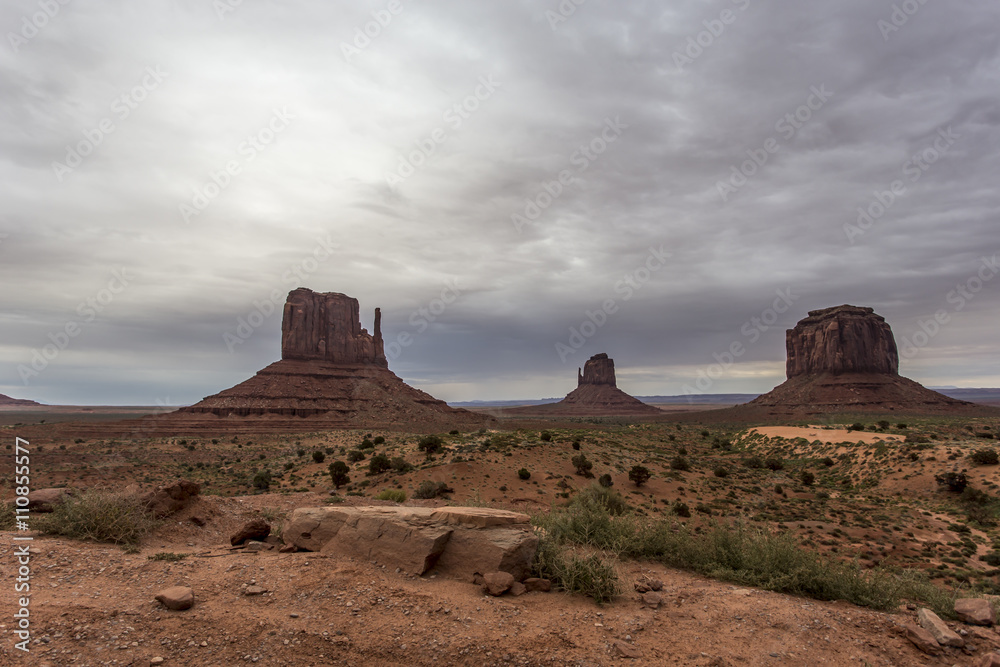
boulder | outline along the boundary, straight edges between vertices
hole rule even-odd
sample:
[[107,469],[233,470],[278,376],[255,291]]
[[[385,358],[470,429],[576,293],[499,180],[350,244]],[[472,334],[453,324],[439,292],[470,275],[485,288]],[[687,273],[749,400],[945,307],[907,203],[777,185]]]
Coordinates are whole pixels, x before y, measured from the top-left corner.
[[918,609],[918,621],[923,628],[928,631],[938,644],[945,646],[950,646],[960,648],[964,646],[964,640],[956,633],[949,628],[945,622],[932,611],[925,608]]
[[144,494],[141,499],[150,512],[158,518],[163,518],[175,513],[188,506],[200,492],[200,484],[187,480],[179,479],[169,485],[161,486]]
[[506,572],[498,572],[487,573],[484,577],[484,581],[482,585],[483,592],[493,596],[499,596],[510,590],[515,582],[514,576]]
[[538,543],[526,515],[508,511],[477,508],[447,507],[443,508],[362,506],[344,507],[302,508],[294,510],[282,535],[286,544],[304,550],[363,558],[420,575],[433,568],[443,575],[469,581],[477,573],[505,571],[518,581],[528,574]]
[[835,307],[812,311],[792,329],[786,332],[786,375],[788,379],[802,375],[854,373],[866,373],[898,375],[898,351],[890,328],[884,318],[874,313],[873,308],[843,305]]
[[939,645],[931,633],[922,627],[910,624],[905,625],[905,637],[917,648],[923,652],[930,655],[937,655],[940,651]]
[[995,622],[995,616],[993,608],[988,600],[980,598],[966,598],[956,600],[954,606],[955,612],[959,619],[968,624],[982,626],[992,626]]
[[61,501],[67,496],[72,494],[71,490],[64,488],[46,488],[29,492],[27,496],[28,500],[27,509],[34,512],[41,513],[50,513],[54,510],[54,506]]
[[1000,667],[1000,654],[991,651],[990,653],[983,655],[976,664],[976,667]]
[[235,533],[231,537],[231,545],[236,546],[250,540],[262,541],[270,535],[271,527],[267,521],[261,518],[257,518],[250,521],[245,524]]
[[194,603],[193,589],[182,586],[174,586],[160,591],[154,598],[170,610],[185,610],[191,608]]

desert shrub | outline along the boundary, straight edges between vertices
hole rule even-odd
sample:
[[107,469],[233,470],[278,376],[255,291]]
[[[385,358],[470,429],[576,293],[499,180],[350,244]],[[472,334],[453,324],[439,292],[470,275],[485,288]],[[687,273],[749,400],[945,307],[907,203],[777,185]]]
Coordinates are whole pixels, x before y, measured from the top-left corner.
[[305,455],[306,450],[302,448],[298,448],[300,449],[297,449],[296,453],[298,457],[301,457]]
[[579,440],[574,440],[571,445],[574,451],[579,451],[581,447],[581,444]]
[[610,474],[606,473],[598,477],[598,482],[602,487],[609,488],[613,487],[613,480]]
[[153,555],[147,556],[147,560],[173,562],[180,561],[188,557],[191,554],[183,554],[172,552],[159,552]]
[[352,463],[353,463],[365,460],[366,458],[365,454],[359,450],[351,450],[347,452],[347,460]]
[[991,552],[981,557],[981,560],[990,566],[995,568],[1000,566],[1000,552],[996,551]]
[[884,430],[888,429],[890,426],[890,422],[885,420],[880,420],[877,424],[879,428],[879,429]]
[[552,440],[552,436],[550,432],[546,430],[541,432],[539,438],[543,441],[548,442]]
[[16,520],[15,503],[0,503],[0,530],[12,530],[15,528]]
[[826,457],[822,460],[822,464],[827,467],[831,467],[836,464],[835,463],[834,459],[830,457]]
[[598,553],[578,554],[548,538],[543,538],[540,542],[535,558],[533,571],[536,576],[548,579],[561,590],[590,597],[600,604],[610,601],[621,592],[621,585],[614,559]]
[[443,442],[440,436],[434,435],[427,435],[420,439],[418,443],[418,449],[425,452],[428,457],[432,456],[436,452],[442,447]]
[[691,516],[690,508],[687,504],[682,502],[678,500],[673,504],[672,510],[677,517],[687,518]]
[[855,423],[850,426],[849,426],[847,430],[850,431],[863,431],[866,429],[865,428],[864,424],[859,423]]
[[630,470],[628,475],[630,480],[638,487],[640,487],[651,478],[651,472],[644,466],[638,465],[634,465]]
[[800,478],[801,483],[805,486],[812,486],[815,481],[815,476],[812,472],[808,471],[802,471]]
[[431,480],[424,480],[418,487],[414,493],[414,498],[421,499],[432,499],[453,492],[453,489],[449,488],[445,482],[435,482]]
[[460,431],[457,429],[452,429],[454,430],[450,430],[449,433],[451,435],[459,435]]
[[780,484],[776,484],[774,488],[774,492],[779,495],[785,493],[783,488]]
[[257,471],[253,477],[251,483],[253,487],[259,490],[268,490],[272,481],[271,473],[267,469]]
[[764,467],[764,461],[758,456],[755,455],[750,457],[744,461],[744,465],[749,468],[754,469],[760,469]]
[[376,437],[372,440],[373,444],[373,445],[377,446],[385,443],[385,439],[383,436],[379,435],[380,436],[374,436]]
[[348,465],[342,461],[335,461],[329,465],[329,471],[333,485],[337,489],[350,482],[349,469]]
[[628,504],[621,494],[605,486],[592,484],[579,492],[572,500],[570,504],[576,508],[586,511],[595,510],[606,513],[611,516],[619,516],[625,514],[629,508]]
[[130,549],[135,549],[146,535],[154,528],[156,522],[138,495],[133,493],[95,489],[90,489],[72,496],[66,496],[63,501],[54,505],[53,512],[37,518],[33,521],[33,527],[43,533],[75,539],[107,542]]
[[690,464],[688,460],[683,455],[679,455],[671,459],[670,464],[671,469],[681,471],[690,471]]
[[964,473],[951,471],[935,475],[935,479],[939,486],[947,487],[949,491],[956,493],[962,493],[968,485],[968,478]]
[[686,456],[688,455],[688,451],[686,447],[682,446],[680,447],[679,447],[677,451],[680,456]]
[[531,475],[530,470],[529,472],[526,468],[522,468],[517,471],[518,477],[522,480],[526,480],[530,479]]
[[312,458],[315,463],[323,463],[325,459],[325,452],[318,450],[312,453]]
[[413,466],[402,457],[393,457],[390,461],[390,465],[393,471],[399,474],[403,474],[412,470]]
[[372,440],[366,437],[362,441],[358,448],[362,450],[367,449],[374,449],[375,446]]
[[392,464],[389,458],[384,454],[374,454],[369,461],[368,468],[368,476],[377,475],[392,469]]
[[579,454],[570,460],[576,471],[576,474],[588,477],[591,476],[591,470],[593,467],[593,463],[583,454]]
[[982,465],[996,465],[1000,463],[1000,459],[995,449],[981,449],[972,453],[969,457],[973,462]]
[[407,497],[405,491],[398,489],[385,489],[375,496],[375,499],[380,500],[387,500],[398,503],[401,503],[405,501]]
[[715,476],[720,478],[724,478],[728,476],[729,472],[727,468],[723,466],[717,466],[713,472]]
[[771,457],[764,461],[764,466],[770,470],[775,471],[783,470],[784,466],[781,459],[775,457]]
[[706,430],[702,430],[700,433],[701,437],[704,438],[708,438],[710,434],[710,432]]
[[908,428],[908,424],[904,423],[897,423],[896,426],[897,429],[904,430]]

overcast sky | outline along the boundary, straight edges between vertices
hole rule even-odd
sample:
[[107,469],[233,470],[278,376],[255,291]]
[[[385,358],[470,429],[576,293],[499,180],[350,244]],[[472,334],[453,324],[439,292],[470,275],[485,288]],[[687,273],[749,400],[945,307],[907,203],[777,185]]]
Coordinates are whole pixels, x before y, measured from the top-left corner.
[[[0,5],[0,276],[0,393],[53,404],[187,404],[242,381],[280,356],[280,303],[293,287],[342,292],[359,299],[364,327],[381,306],[387,345],[408,332],[411,344],[390,350],[390,367],[406,381],[445,400],[560,397],[575,387],[576,367],[602,351],[616,360],[620,387],[632,394],[680,394],[688,387],[715,392],[765,392],[784,380],[784,332],[811,310],[847,303],[874,307],[914,349],[901,362],[902,373],[928,385],[1000,386],[1000,279],[990,264],[1000,249],[1000,3],[990,0],[957,3],[877,0],[601,2],[597,0],[445,1],[217,1],[13,0]],[[735,342],[739,356],[722,368]]]

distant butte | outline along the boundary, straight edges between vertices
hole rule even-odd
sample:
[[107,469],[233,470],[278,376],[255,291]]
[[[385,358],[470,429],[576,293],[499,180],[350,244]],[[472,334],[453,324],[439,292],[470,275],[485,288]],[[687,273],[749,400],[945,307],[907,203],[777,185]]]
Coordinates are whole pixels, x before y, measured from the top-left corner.
[[6,395],[0,394],[0,407],[25,407],[40,406],[43,405],[33,400],[21,399],[15,399]]
[[795,418],[838,413],[961,414],[995,414],[995,410],[940,394],[898,374],[899,356],[890,325],[871,308],[843,305],[814,311],[786,332],[786,381],[771,391],[741,406],[712,412],[713,418]]
[[507,414],[530,416],[627,416],[658,415],[663,413],[657,408],[644,403],[617,388],[614,361],[604,352],[591,357],[578,372],[578,386],[561,401],[556,403],[522,407],[505,410]]
[[481,426],[492,421],[491,417],[451,407],[426,393],[409,386],[388,369],[381,330],[381,311],[375,310],[374,335],[361,327],[357,299],[338,293],[319,293],[300,287],[289,293],[283,310],[281,360],[271,364],[246,381],[170,414],[147,418],[153,431],[200,432],[219,430],[249,432],[405,426],[413,429]]

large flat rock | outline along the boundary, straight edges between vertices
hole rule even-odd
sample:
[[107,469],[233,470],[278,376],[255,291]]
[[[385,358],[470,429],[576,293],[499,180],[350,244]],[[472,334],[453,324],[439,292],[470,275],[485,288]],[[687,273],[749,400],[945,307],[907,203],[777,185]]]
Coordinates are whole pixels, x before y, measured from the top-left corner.
[[468,579],[475,573],[506,571],[518,580],[528,576],[538,543],[526,514],[485,508],[450,507],[440,508],[363,506],[359,507],[296,508],[282,534],[285,543],[304,550],[369,559],[419,575],[435,567],[442,575]]

